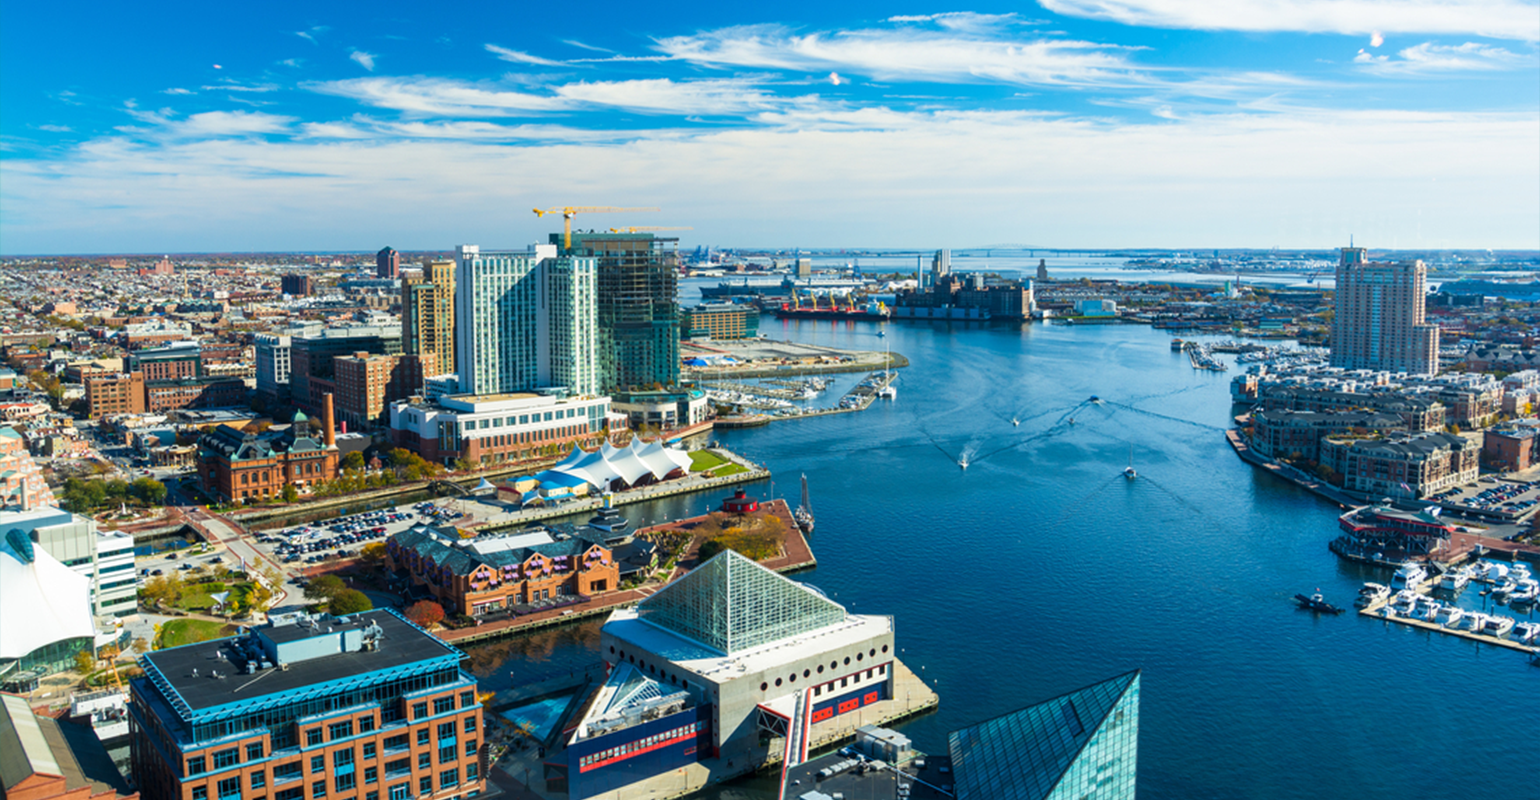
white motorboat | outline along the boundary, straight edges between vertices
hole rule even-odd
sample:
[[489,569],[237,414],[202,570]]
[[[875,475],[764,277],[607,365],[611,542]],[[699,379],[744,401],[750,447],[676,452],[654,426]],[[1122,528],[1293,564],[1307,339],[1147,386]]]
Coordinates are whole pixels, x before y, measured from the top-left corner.
[[1361,608],[1367,607],[1386,600],[1390,595],[1389,588],[1381,584],[1369,582],[1364,585],[1355,601],[1355,606]]
[[1455,630],[1464,631],[1479,632],[1484,625],[1488,616],[1480,612],[1467,612],[1450,627]]
[[1515,625],[1509,636],[1509,640],[1528,645],[1534,645],[1540,638],[1540,623],[1532,622],[1520,622]]
[[1517,582],[1522,582],[1534,579],[1528,564],[1515,561],[1510,567],[1509,576]]
[[1502,638],[1516,626],[1513,618],[1498,615],[1490,615],[1485,619],[1479,632],[1485,635]]
[[1471,580],[1467,570],[1463,569],[1453,569],[1446,573],[1441,577],[1438,585],[1440,589],[1458,592],[1464,589],[1468,585]]
[[1420,596],[1411,590],[1400,590],[1391,601],[1389,605],[1396,613],[1403,616],[1408,615],[1412,612]]
[[1470,578],[1479,581],[1486,581],[1492,565],[1488,562],[1479,560],[1468,568],[1467,573]]
[[1414,605],[1413,609],[1408,616],[1413,619],[1424,621],[1434,621],[1437,613],[1444,606],[1436,601],[1429,598],[1421,598]]
[[1429,575],[1425,568],[1417,564],[1406,564],[1398,569],[1391,580],[1390,587],[1395,590],[1415,590],[1428,580]]
[[1432,621],[1442,626],[1449,627],[1453,626],[1464,616],[1465,612],[1456,606],[1452,605],[1446,605],[1441,607],[1435,615]]

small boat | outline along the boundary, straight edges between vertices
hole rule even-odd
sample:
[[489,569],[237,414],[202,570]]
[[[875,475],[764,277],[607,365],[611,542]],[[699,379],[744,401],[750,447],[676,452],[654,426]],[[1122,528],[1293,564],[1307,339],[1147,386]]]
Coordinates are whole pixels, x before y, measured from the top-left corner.
[[1010,421],[1013,426],[1019,426],[1020,424],[1019,419],[1013,417]]
[[1428,574],[1425,568],[1416,564],[1406,564],[1397,570],[1391,580],[1390,587],[1397,590],[1404,589],[1414,590],[1421,586],[1428,578]]
[[890,383],[877,392],[879,398],[891,400],[896,400],[896,388]]
[[1129,453],[1129,464],[1122,473],[1126,480],[1132,481],[1136,479],[1137,473],[1132,465],[1132,447],[1130,444]]
[[969,461],[967,455],[963,453],[960,457],[957,463],[962,470],[966,470],[969,465]]
[[1410,614],[1420,596],[1411,590],[1400,590],[1395,596],[1388,605],[1400,615],[1405,615]]
[[1471,611],[1466,613],[1450,627],[1454,630],[1461,631],[1479,632],[1484,625],[1488,617],[1485,613]]
[[1316,592],[1307,597],[1302,594],[1296,594],[1295,599],[1300,609],[1307,610],[1318,613],[1341,614],[1344,610],[1324,601],[1322,593]]
[[1507,635],[1515,626],[1515,620],[1509,617],[1497,615],[1490,615],[1484,622],[1479,632],[1485,635],[1501,638]]
[[1442,608],[1442,604],[1428,598],[1421,598],[1415,605],[1412,611],[1408,616],[1413,619],[1430,622],[1434,621],[1438,612]]
[[1509,598],[1509,603],[1522,602],[1533,602],[1540,598],[1540,582],[1533,579],[1518,581]]
[[1356,607],[1364,608],[1386,600],[1390,595],[1389,588],[1384,585],[1370,582],[1365,584],[1354,603]]
[[876,335],[879,338],[885,338],[886,334],[884,330],[879,330]]
[[1466,612],[1454,605],[1447,605],[1439,608],[1432,621],[1442,626],[1447,627],[1455,625]]
[[1470,578],[1466,570],[1460,569],[1456,569],[1445,573],[1440,579],[1438,588],[1457,592],[1463,590],[1470,583]]
[[1540,637],[1540,623],[1532,622],[1520,622],[1515,625],[1509,636],[1510,640],[1518,642],[1522,644],[1534,644]]
[[1099,396],[1091,395],[1088,402],[1093,403],[1100,403],[1102,402]]
[[815,519],[811,508],[806,476],[804,473],[801,478],[802,484],[802,490],[801,503],[793,514],[794,521],[804,534],[809,534],[814,530]]
[[1075,420],[1073,417],[1069,417],[1071,418],[1068,418],[1068,423],[1069,425],[1073,425],[1075,424]]

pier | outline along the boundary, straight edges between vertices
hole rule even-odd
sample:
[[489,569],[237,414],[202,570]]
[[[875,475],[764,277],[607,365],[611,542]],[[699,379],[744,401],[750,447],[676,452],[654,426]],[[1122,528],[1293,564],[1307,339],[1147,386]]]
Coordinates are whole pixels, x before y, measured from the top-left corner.
[[[1359,610],[1358,615],[1450,635],[1529,654],[1540,652],[1540,648],[1531,647],[1521,643],[1469,631],[1448,628],[1435,622],[1414,619],[1389,612],[1381,613],[1388,603],[1380,601]],[[1418,594],[1426,596],[1431,594],[1430,585],[1426,584],[1417,590]]]

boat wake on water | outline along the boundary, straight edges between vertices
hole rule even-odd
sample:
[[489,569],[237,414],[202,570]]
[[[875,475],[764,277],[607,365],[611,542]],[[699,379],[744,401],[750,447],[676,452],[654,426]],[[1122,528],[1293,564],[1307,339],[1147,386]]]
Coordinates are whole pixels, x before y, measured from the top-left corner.
[[1104,401],[1107,405],[1156,418],[1185,424],[1212,431],[1222,432],[1226,429],[1217,426],[1193,421],[1146,410],[1130,405],[1113,401]]

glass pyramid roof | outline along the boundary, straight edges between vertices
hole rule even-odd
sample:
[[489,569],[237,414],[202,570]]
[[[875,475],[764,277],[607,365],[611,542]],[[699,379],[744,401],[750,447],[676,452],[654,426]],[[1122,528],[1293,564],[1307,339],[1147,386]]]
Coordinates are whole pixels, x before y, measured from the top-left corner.
[[727,549],[638,604],[637,609],[640,619],[726,654],[730,654],[839,623],[847,616],[844,608],[811,589],[778,574],[735,552]]
[[957,800],[1052,800],[1091,797],[1100,800],[1117,800],[1134,798],[1137,749],[1139,674],[1138,670],[951,733],[949,739]]

